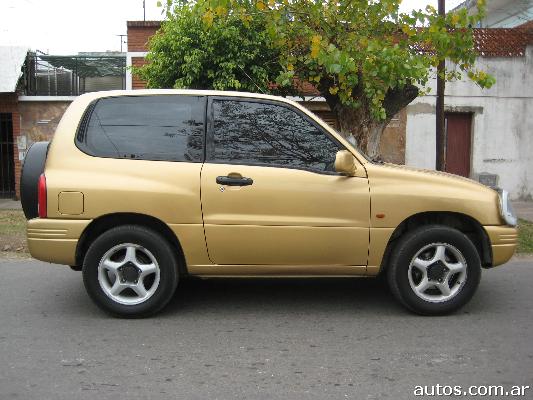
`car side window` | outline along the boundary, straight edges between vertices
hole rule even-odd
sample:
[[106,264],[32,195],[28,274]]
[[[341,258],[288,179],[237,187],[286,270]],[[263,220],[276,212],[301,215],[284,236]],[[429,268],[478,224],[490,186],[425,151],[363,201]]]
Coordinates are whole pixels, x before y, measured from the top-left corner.
[[92,155],[102,157],[173,161],[202,162],[204,149],[205,115],[205,97],[172,95],[156,95],[152,96],[125,96],[105,98],[99,100],[88,108],[78,130],[76,143],[81,150]]
[[214,99],[213,104],[213,123],[212,136],[213,142],[209,152],[209,160],[216,162],[255,165],[261,165],[305,169],[321,172],[333,172],[336,153],[339,149],[339,145],[323,131],[295,111],[285,106],[259,102],[235,100],[224,100]]

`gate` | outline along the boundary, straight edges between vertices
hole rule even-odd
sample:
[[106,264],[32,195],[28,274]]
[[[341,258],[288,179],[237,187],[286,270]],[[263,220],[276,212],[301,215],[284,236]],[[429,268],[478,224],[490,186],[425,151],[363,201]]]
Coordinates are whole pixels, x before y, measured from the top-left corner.
[[15,182],[14,159],[13,125],[12,122],[12,114],[8,113],[0,113],[0,198],[13,198],[15,195]]

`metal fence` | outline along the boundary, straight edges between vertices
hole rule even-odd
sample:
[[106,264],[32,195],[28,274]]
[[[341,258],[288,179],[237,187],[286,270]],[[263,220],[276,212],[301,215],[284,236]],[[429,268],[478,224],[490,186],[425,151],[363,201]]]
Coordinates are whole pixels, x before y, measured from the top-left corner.
[[53,96],[75,96],[85,93],[104,90],[125,89],[126,61],[126,56],[93,56],[89,55],[65,56],[44,55],[32,53],[27,56],[24,68],[24,95]]

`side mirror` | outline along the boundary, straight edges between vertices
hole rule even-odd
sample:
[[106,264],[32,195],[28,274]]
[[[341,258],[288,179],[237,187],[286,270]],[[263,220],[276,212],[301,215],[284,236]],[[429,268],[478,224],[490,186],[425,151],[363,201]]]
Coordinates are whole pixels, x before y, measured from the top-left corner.
[[355,176],[357,167],[356,160],[354,156],[350,152],[346,150],[341,150],[336,153],[336,157],[334,167],[335,165],[335,171],[344,174],[348,176]]

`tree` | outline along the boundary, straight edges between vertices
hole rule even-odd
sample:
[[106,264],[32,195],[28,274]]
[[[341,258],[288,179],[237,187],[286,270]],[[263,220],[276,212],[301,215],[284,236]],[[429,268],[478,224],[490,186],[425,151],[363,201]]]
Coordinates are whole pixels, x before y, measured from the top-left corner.
[[173,7],[173,12],[167,12],[167,18],[162,24],[160,31],[149,42],[150,51],[146,58],[149,63],[133,71],[146,81],[149,88],[181,88],[231,90],[269,92],[269,84],[283,71],[279,62],[279,52],[267,43],[271,41],[265,29],[264,19],[260,14],[252,21],[247,21],[235,16],[215,21],[208,15],[198,14],[196,7],[181,3]]
[[[401,0],[258,0],[199,0],[193,3],[167,0],[166,11],[169,21],[163,25],[163,36],[168,28],[180,25],[183,14],[195,21],[196,36],[219,35],[238,26],[247,32],[244,40],[233,43],[239,50],[230,50],[238,54],[249,50],[257,36],[256,48],[267,55],[264,60],[270,62],[274,56],[276,63],[262,64],[252,57],[245,63],[238,57],[234,64],[251,73],[249,82],[240,75],[238,85],[226,85],[222,80],[217,86],[209,84],[203,87],[242,89],[255,91],[268,89],[289,93],[297,92],[298,82],[308,81],[314,84],[338,118],[341,134],[348,136],[353,135],[361,149],[372,158],[377,157],[381,135],[385,127],[394,115],[427,89],[425,88],[439,61],[447,59],[453,62],[454,68],[442,72],[446,80],[458,79],[464,74],[482,87],[489,87],[495,82],[491,76],[475,68],[476,55],[471,30],[483,15],[483,0],[478,0],[478,15],[469,16],[465,9],[440,17],[432,6],[406,14],[398,12]],[[157,45],[162,39],[155,38],[152,44],[149,61],[158,64],[167,54]],[[169,86],[184,87],[197,83],[180,79],[163,82]],[[147,66],[149,84],[155,81],[151,73],[169,74],[162,68]],[[193,67],[214,74],[210,61],[204,65],[197,62]],[[255,68],[264,68],[264,64],[269,66],[262,74],[255,73]],[[183,69],[189,61],[183,57],[179,62]],[[276,81],[277,87],[268,86],[271,81]],[[181,40],[168,38],[169,42]]]

